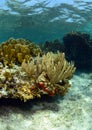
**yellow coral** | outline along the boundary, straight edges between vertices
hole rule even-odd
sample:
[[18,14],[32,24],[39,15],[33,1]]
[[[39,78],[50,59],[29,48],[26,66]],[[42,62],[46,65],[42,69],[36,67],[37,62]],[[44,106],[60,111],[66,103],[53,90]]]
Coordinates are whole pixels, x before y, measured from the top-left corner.
[[26,60],[26,61],[30,59],[30,57],[38,55],[40,53],[41,55],[41,50],[37,45],[33,45],[35,44],[29,42],[29,41],[22,39],[14,39],[13,38],[9,39],[9,40],[5,42],[0,45],[0,62],[4,63],[4,65],[8,65],[11,66],[11,63],[20,64],[22,63],[25,58]]
[[11,80],[12,78],[11,72],[8,70],[7,70],[3,73],[3,77],[4,76],[6,80]]
[[17,58],[19,63],[22,63],[23,61],[23,57],[22,53],[17,53]]
[[[72,63],[67,62],[67,61],[65,58],[65,54],[63,53],[58,52],[55,54],[51,52],[49,52],[41,57],[38,52],[38,56],[36,57],[32,57],[32,55],[34,55],[33,47],[29,45],[29,42],[25,43],[25,40],[19,39],[18,40],[10,39],[9,41],[0,46],[0,59],[1,63],[0,76],[0,89],[1,97],[14,98],[18,98],[25,101],[32,99],[36,97],[41,97],[41,95],[46,94],[53,96],[57,94],[64,96],[69,89],[70,85],[69,80],[72,76],[75,70],[74,64]],[[5,65],[9,65],[10,66],[5,66]],[[9,50],[6,49],[9,48]],[[9,67],[12,66],[12,68]],[[21,43],[22,41],[22,45]],[[32,54],[31,52],[32,50]],[[12,65],[13,63],[13,67]],[[20,65],[21,63],[21,67]]]
[[17,87],[17,93],[15,94],[16,96],[17,97],[21,99],[22,100],[27,101],[29,99],[33,99],[33,95],[31,91],[30,90],[30,84],[28,82],[24,85],[19,87]]

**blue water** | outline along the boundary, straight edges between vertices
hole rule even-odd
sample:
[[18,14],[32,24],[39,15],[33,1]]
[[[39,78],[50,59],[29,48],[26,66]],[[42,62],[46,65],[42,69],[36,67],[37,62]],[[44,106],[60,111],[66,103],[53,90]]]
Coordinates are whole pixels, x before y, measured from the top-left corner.
[[[18,38],[23,38],[27,39],[36,43],[43,43],[48,40],[52,41],[56,39],[60,39],[60,44],[63,36],[69,32],[74,31],[78,31],[90,34],[92,40],[92,0],[0,0],[0,43],[7,40],[11,37]],[[91,71],[87,73],[79,72],[75,73],[73,77],[70,81],[71,87],[69,91],[63,99],[59,97],[58,99],[54,101],[52,100],[48,102],[43,100],[39,101],[37,100],[33,101],[29,101],[28,104],[23,103],[23,104],[13,102],[13,104],[8,100],[4,101],[4,105],[1,101],[0,104],[0,130],[57,130],[92,130],[92,71],[88,70]],[[91,59],[87,52],[81,53],[86,49],[78,47],[80,56],[77,58],[80,64],[80,59],[84,59],[83,63],[85,68],[85,63],[91,60],[88,59]],[[77,57],[76,52],[68,55],[76,54],[74,58],[76,61]],[[70,50],[72,52],[78,50],[75,48]],[[77,72],[77,67],[76,70]]]
[[75,31],[86,32],[92,35],[92,28],[91,30],[92,24],[92,0],[13,0],[3,0],[1,1],[0,2],[0,42],[4,41],[11,37],[17,38],[21,38],[20,37],[28,39],[37,43],[46,41],[47,40],[53,40],[57,38],[60,40],[62,40],[63,35],[69,32],[74,30]]

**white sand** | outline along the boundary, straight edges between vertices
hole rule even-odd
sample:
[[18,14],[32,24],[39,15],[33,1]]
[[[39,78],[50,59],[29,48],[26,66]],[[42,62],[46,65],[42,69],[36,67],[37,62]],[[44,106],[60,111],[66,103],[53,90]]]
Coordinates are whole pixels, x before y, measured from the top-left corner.
[[82,74],[75,74],[71,81],[72,87],[64,98],[65,99],[59,98],[55,100],[45,101],[47,100],[37,101],[31,101],[27,103],[23,104],[18,104],[12,105],[9,103],[1,103],[0,106],[0,130],[92,130],[92,74],[80,73]]

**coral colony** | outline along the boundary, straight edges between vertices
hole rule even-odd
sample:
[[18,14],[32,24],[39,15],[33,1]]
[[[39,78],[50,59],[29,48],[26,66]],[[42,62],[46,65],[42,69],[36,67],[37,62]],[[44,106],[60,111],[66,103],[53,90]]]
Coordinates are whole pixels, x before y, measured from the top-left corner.
[[67,61],[65,58],[65,54],[63,53],[58,52],[55,54],[51,52],[49,52],[46,54],[42,54],[42,52],[39,46],[35,45],[35,44],[23,39],[14,39],[12,38],[7,41],[1,44],[0,47],[0,98],[13,98],[17,99],[18,98],[24,101],[26,101],[30,99],[33,99],[37,97],[41,97],[41,95],[48,94],[49,96],[53,96],[59,94],[62,96],[64,96],[68,90],[70,86],[69,81],[71,78],[75,70],[74,64],[72,63],[67,62]]

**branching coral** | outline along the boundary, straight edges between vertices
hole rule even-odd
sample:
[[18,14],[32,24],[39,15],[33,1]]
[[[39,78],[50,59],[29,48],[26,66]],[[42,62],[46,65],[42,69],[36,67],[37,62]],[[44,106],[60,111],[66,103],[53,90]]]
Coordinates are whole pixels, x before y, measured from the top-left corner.
[[43,57],[37,56],[37,57],[32,59],[31,62],[24,60],[22,63],[22,66],[17,65],[13,64],[15,65],[11,68],[7,66],[3,67],[5,66],[1,63],[0,64],[0,96],[6,98],[4,97],[11,98],[18,98],[25,101],[32,99],[36,97],[41,97],[41,95],[46,94],[50,95],[48,96],[53,96],[57,94],[64,96],[65,94],[68,90],[70,86],[69,81],[69,80],[74,72],[75,70],[74,64],[73,63],[69,63],[65,60],[65,56],[64,53],[59,53],[59,52],[56,54],[50,53],[46,53],[48,54],[41,56]]
[[57,94],[64,96],[70,87],[69,80],[72,76],[75,70],[74,64],[72,63],[68,63],[65,58],[65,54],[63,53],[58,52],[55,54],[51,52],[48,52],[48,53],[41,56],[41,51],[39,47],[32,43],[30,43],[27,41],[23,39],[19,39],[15,40],[16,39],[11,39],[6,42],[2,44],[1,43],[0,50],[0,97],[9,98],[18,98],[25,101],[38,97],[41,97],[41,95],[46,94],[50,95],[48,96],[53,96]]
[[39,54],[41,54],[41,49],[36,44],[32,43],[29,42],[29,41],[22,39],[14,39],[12,38],[7,41],[1,44],[0,49],[0,62],[1,62],[5,65],[13,66],[12,65],[12,63],[19,64],[21,64],[25,58],[26,61],[28,61],[31,57],[36,56]]
[[68,81],[71,77],[75,70],[74,64],[73,63],[69,63],[65,60],[65,56],[64,53],[58,53],[60,52],[56,53],[58,54],[48,53],[47,54],[42,56],[42,58],[39,57],[39,55],[36,59],[32,59],[31,63],[26,63],[25,60],[22,64],[22,69],[26,72],[27,76],[34,80],[33,82],[35,86],[40,88],[41,89],[47,94],[52,95],[59,94],[64,95],[67,91],[70,86],[69,82]]

